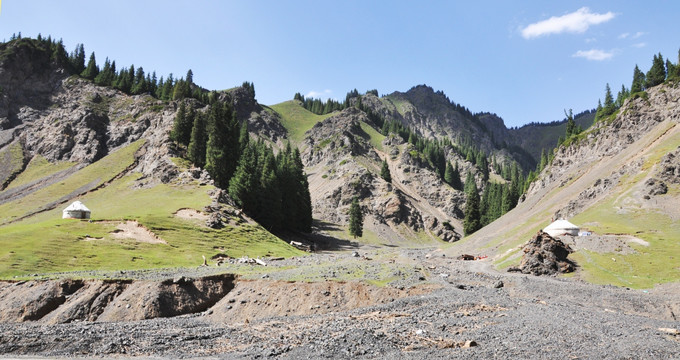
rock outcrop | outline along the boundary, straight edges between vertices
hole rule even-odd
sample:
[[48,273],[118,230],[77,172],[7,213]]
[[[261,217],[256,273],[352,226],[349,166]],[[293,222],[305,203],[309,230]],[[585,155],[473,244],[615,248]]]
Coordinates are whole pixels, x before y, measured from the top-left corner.
[[544,232],[540,232],[526,244],[523,249],[524,254],[519,267],[511,267],[508,271],[534,275],[538,276],[543,275],[553,275],[559,273],[566,273],[573,272],[575,268],[575,264],[566,257],[572,252],[571,248],[560,240],[552,237]]
[[[303,144],[302,159],[310,175],[310,187],[315,218],[334,223],[347,224],[349,220],[348,210],[353,197],[360,199],[364,216],[368,218],[364,225],[384,237],[405,237],[403,225],[412,231],[423,231],[446,242],[460,239],[460,222],[464,196],[441,181],[438,175],[409,155],[408,145],[398,137],[388,136],[382,142],[380,149],[374,146],[375,140],[362,127],[372,126],[372,121],[366,114],[355,107],[351,107],[317,124],[307,132]],[[388,162],[393,181],[389,184],[379,176],[382,159]]]
[[77,321],[128,321],[166,317],[202,312],[215,304],[234,288],[235,276],[227,274],[208,276],[194,279],[181,277],[176,279],[158,280],[55,280],[20,282],[0,282],[0,322],[12,322],[35,321],[53,324]]

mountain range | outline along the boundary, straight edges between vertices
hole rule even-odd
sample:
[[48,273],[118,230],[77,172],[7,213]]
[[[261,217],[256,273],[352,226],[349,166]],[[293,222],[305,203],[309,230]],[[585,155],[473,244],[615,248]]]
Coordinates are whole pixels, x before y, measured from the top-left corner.
[[[291,239],[323,249],[354,243],[377,246],[445,246],[449,254],[485,253],[502,269],[518,263],[523,243],[555,218],[567,218],[598,234],[595,245],[576,241],[574,257],[583,270],[578,276],[593,282],[642,287],[680,279],[680,269],[663,266],[679,254],[680,229],[677,222],[679,136],[677,131],[679,89],[672,83],[656,86],[628,99],[614,115],[595,121],[596,111],[586,110],[573,119],[584,131],[558,146],[558,139],[566,136],[567,120],[507,129],[501,117],[490,113],[474,113],[425,84],[381,96],[372,91],[348,97],[342,108],[322,115],[310,112],[299,99],[268,106],[258,103],[252,84],[212,93],[184,78],[194,96],[162,100],[151,91],[132,95],[113,86],[102,86],[72,70],[42,40],[18,39],[0,45],[0,244],[0,278],[74,270],[188,266],[200,263],[202,256],[289,256],[302,254],[288,243]],[[252,141],[260,140],[280,153],[289,144],[297,148],[309,185],[314,226],[312,233],[270,232],[236,204],[224,189],[217,188],[208,171],[189,162],[185,149],[170,137],[181,103],[196,112],[208,112],[212,101],[227,102]],[[466,191],[446,179],[446,165],[457,168],[457,184],[471,178],[480,196],[495,183],[520,192],[510,211],[465,239]],[[92,208],[92,222],[62,222],[60,210],[76,199]],[[356,240],[347,233],[350,203],[358,198],[364,217],[364,236]],[[119,240],[127,225],[146,235],[129,234]],[[390,182],[380,175],[384,163],[390,171]],[[546,165],[540,166],[543,155],[553,153]],[[523,181],[535,170],[533,183]]]

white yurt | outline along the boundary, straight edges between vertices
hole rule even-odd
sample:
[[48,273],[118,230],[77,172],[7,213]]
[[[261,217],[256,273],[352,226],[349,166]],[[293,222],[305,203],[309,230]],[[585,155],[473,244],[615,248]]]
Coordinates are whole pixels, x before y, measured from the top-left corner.
[[563,235],[567,235],[578,236],[580,228],[566,220],[560,219],[555,221],[542,230],[547,233],[553,237]]
[[63,218],[80,219],[90,219],[91,211],[83,203],[79,201],[75,201],[63,210]]

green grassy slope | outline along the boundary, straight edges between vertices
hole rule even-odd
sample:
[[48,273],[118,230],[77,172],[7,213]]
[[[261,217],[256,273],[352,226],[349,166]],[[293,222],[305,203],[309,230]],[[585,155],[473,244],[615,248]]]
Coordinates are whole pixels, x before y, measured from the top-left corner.
[[520,263],[521,247],[535,233],[549,224],[554,213],[591,186],[598,179],[605,178],[625,164],[643,161],[642,169],[636,173],[622,177],[615,188],[569,220],[598,234],[618,234],[632,236],[648,242],[649,246],[632,243],[627,244],[636,252],[629,254],[618,252],[596,252],[586,246],[569,256],[579,265],[578,276],[590,282],[637,288],[648,288],[660,283],[680,281],[680,268],[676,265],[680,256],[680,212],[674,204],[680,203],[680,186],[669,184],[669,193],[655,196],[652,200],[644,200],[641,195],[645,181],[656,173],[661,157],[680,146],[680,126],[670,120],[657,125],[636,142],[614,156],[602,158],[577,169],[577,173],[564,174],[516,208],[493,223],[455,245],[449,250],[453,254],[467,252],[491,255],[497,267],[501,269]]
[[24,156],[20,142],[16,142],[0,150],[0,187],[8,181],[13,176],[19,173],[22,169]]
[[304,139],[304,133],[313,127],[317,123],[333,115],[333,113],[322,115],[317,115],[309,111],[303,107],[295,100],[291,100],[282,103],[270,106],[270,108],[277,112],[281,117],[282,123],[288,132],[291,140],[294,144],[298,144]]
[[[108,185],[79,197],[92,211],[92,221],[61,219],[62,209],[68,204],[62,204],[51,210],[41,212],[17,222],[0,226],[0,278],[22,277],[35,273],[81,270],[108,270],[195,266],[202,263],[202,254],[209,258],[216,253],[224,253],[233,257],[248,256],[293,256],[301,253],[259,226],[247,224],[231,226],[216,230],[206,227],[202,222],[180,218],[173,215],[179,210],[185,208],[200,210],[211,202],[207,192],[212,187],[195,184],[161,184],[148,188],[133,188],[133,182],[141,175],[133,174],[115,179]],[[16,201],[0,206],[0,217],[10,219],[39,209],[44,203],[56,200],[84,184],[100,183],[112,178],[134,161],[133,155],[142,143],[137,142],[81,170],[62,181]],[[130,239],[118,239],[112,233],[123,220],[135,220],[168,244],[153,244]]]

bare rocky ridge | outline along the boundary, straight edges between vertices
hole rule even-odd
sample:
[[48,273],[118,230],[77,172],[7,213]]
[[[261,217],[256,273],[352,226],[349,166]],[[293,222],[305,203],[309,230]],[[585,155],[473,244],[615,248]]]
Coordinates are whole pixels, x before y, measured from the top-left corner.
[[[302,158],[310,177],[310,189],[315,218],[334,223],[347,224],[349,220],[348,208],[355,195],[361,200],[362,210],[367,220],[364,224],[384,241],[395,241],[390,239],[396,237],[408,243],[409,231],[423,231],[446,241],[457,240],[460,236],[460,208],[464,200],[462,195],[443,183],[435,173],[415,163],[408,154],[407,145],[394,137],[387,137],[382,144],[387,154],[370,145],[369,136],[361,127],[361,123],[371,123],[365,113],[352,107],[317,124],[307,132],[303,146]],[[382,159],[387,160],[393,178],[392,183],[388,183],[378,176]],[[445,222],[452,225],[446,227]]]

